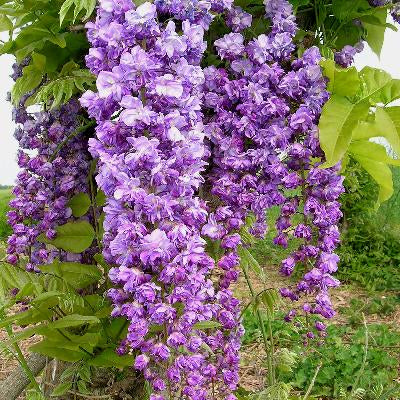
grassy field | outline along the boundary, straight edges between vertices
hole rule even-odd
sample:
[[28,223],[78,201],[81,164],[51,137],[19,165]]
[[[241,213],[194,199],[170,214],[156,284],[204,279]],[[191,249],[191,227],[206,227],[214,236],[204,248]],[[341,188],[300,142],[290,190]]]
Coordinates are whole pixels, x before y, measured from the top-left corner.
[[12,196],[11,191],[11,189],[0,189],[0,240],[6,238],[10,233],[10,228],[7,223],[7,219],[6,214],[8,210],[8,204]]

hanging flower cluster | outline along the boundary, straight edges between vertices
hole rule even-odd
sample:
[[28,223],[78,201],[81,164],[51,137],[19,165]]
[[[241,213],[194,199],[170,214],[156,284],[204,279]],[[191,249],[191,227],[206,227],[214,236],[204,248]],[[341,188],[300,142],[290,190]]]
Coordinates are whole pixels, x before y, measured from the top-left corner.
[[[305,310],[328,318],[334,315],[326,289],[339,285],[338,281],[329,274],[336,271],[338,258],[333,252],[340,238],[336,224],[341,216],[337,198],[343,192],[342,177],[338,176],[339,168],[321,169],[315,159],[322,160],[323,154],[319,146],[317,125],[322,108],[329,97],[319,63],[321,58],[317,48],[308,49],[301,58],[291,62],[295,48],[293,40],[297,30],[291,5],[284,1],[265,1],[267,15],[272,21],[272,29],[268,35],[261,35],[247,43],[240,32],[229,33],[215,42],[220,58],[229,60],[229,68],[206,67],[205,105],[211,115],[206,126],[212,152],[211,193],[220,200],[219,207],[210,215],[208,224],[204,226],[203,233],[215,240],[220,240],[225,253],[218,264],[224,272],[221,286],[226,287],[237,279],[239,260],[236,250],[240,242],[238,232],[250,212],[257,218],[251,230],[254,235],[262,236],[266,231],[265,210],[275,205],[281,206],[281,215],[277,222],[278,236],[274,239],[275,244],[287,247],[291,236],[304,240],[304,245],[290,257],[283,261],[282,270],[283,275],[291,275],[298,264],[307,266],[304,278],[295,289],[282,289],[282,295],[297,301],[301,295],[314,294],[315,306],[306,305]],[[304,216],[304,222],[293,226],[292,217],[301,212]],[[291,320],[295,314],[293,310],[286,319]]]
[[202,110],[202,86],[206,80],[199,64],[207,47],[202,37],[212,18],[211,11],[219,12],[230,8],[232,1],[166,1],[145,2],[136,8],[131,1],[103,1],[99,7],[96,22],[88,24],[88,36],[92,46],[87,57],[87,65],[97,76],[97,93],[87,92],[80,101],[97,122],[97,139],[90,140],[90,150],[99,160],[98,186],[106,193],[104,251],[107,262],[116,266],[110,273],[110,279],[118,287],[108,292],[115,306],[112,316],[125,316],[130,322],[127,337],[119,349],[120,354],[134,349],[139,352],[134,365],[153,386],[152,400],[179,398],[202,400],[217,396],[230,400],[238,381],[238,352],[241,336],[233,329],[237,321],[230,310],[238,311],[238,302],[223,290],[216,291],[209,277],[215,261],[205,252],[206,243],[200,235],[208,215],[206,204],[197,194],[204,179],[205,160],[209,155],[205,146]]
[[[14,110],[13,119],[18,126],[15,132],[15,137],[19,143],[19,150],[17,158],[18,164],[21,169],[18,175],[16,184],[13,189],[14,198],[9,202],[12,209],[8,214],[8,221],[14,231],[8,240],[8,262],[15,265],[21,256],[27,257],[26,269],[30,271],[38,271],[37,265],[51,263],[55,256],[65,261],[80,261],[82,256],[64,252],[49,250],[44,243],[38,242],[38,237],[43,234],[50,240],[56,237],[56,227],[64,224],[73,218],[71,210],[68,206],[68,202],[76,193],[88,191],[87,178],[90,166],[90,155],[87,150],[88,146],[87,139],[80,136],[70,140],[66,140],[78,127],[79,121],[78,116],[81,109],[78,100],[72,100],[57,110],[29,113],[24,104],[29,95],[26,95]],[[23,64],[14,64],[14,80],[21,76]]]

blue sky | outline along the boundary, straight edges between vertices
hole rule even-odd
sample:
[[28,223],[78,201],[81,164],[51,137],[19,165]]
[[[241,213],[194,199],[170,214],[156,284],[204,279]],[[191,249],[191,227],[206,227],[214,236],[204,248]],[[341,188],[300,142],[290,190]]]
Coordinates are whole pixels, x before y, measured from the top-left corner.
[[[0,83],[0,124],[1,128],[0,139],[0,184],[13,184],[18,171],[18,167],[15,160],[17,149],[17,143],[13,137],[14,127],[11,117],[11,106],[6,100],[7,92],[11,89],[13,82],[9,76],[11,72],[11,67],[13,63],[13,57],[6,55],[0,56],[0,72],[1,76]],[[400,47],[400,32],[395,32],[387,30],[384,46],[380,60],[367,46],[362,54],[358,55],[356,59],[356,66],[360,69],[367,65],[383,69],[391,73],[393,77],[400,78],[400,59],[399,55]]]

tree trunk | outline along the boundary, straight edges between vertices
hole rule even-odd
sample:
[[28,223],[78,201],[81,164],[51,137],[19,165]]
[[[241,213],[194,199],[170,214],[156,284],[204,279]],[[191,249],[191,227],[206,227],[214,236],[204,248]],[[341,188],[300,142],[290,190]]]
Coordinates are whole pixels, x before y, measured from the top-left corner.
[[[29,379],[22,368],[19,365],[7,378],[0,383],[0,399],[9,400],[13,400],[17,399],[30,383]],[[46,365],[46,357],[38,354],[33,353],[27,360],[28,365],[32,372],[34,376],[39,375]]]

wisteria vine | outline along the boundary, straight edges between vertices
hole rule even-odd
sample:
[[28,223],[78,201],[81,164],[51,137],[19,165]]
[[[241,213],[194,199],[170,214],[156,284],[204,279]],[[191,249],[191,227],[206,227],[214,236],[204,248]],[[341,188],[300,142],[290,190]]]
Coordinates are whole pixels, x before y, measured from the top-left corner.
[[[274,244],[286,248],[293,239],[300,245],[282,262],[281,273],[287,277],[298,271],[303,276],[298,283],[279,292],[295,304],[284,319],[292,322],[299,313],[317,316],[304,332],[306,341],[325,336],[326,325],[321,321],[335,316],[328,290],[340,284],[334,277],[340,259],[334,252],[339,243],[338,222],[342,216],[338,199],[344,190],[340,164],[326,169],[318,135],[318,124],[322,110],[330,95],[320,65],[321,55],[317,47],[308,48],[299,57],[295,41],[298,30],[292,5],[286,0],[265,0],[265,17],[270,23],[268,33],[248,36],[253,16],[233,4],[233,0],[159,0],[143,2],[137,6],[130,0],[100,0],[95,19],[86,25],[90,49],[86,59],[87,66],[96,77],[96,90],[86,92],[79,101],[73,99],[59,109],[30,114],[23,98],[14,113],[20,147],[18,162],[21,168],[8,217],[14,232],[8,240],[8,261],[14,265],[24,256],[29,271],[40,272],[39,266],[58,258],[63,261],[84,261],[85,256],[50,249],[42,242],[56,238],[58,226],[74,220],[68,202],[77,193],[92,193],[87,177],[97,159],[97,184],[106,196],[104,231],[102,248],[112,287],[107,293],[113,305],[112,317],[125,317],[129,325],[127,336],[117,349],[118,355],[135,354],[134,368],[142,372],[152,389],[151,400],[186,399],[196,400],[217,399],[234,400],[239,381],[239,353],[242,334],[240,301],[233,294],[240,275],[241,252],[248,244],[242,237],[244,227],[256,238],[263,238],[268,230],[266,210],[279,206]],[[334,61],[344,67],[349,66],[364,44],[359,43],[336,52]],[[204,37],[217,15],[224,20],[228,33],[208,44]],[[97,124],[94,138],[76,134],[83,112],[81,106]],[[211,51],[215,65],[205,65],[205,54]],[[371,0],[371,6],[380,7],[392,2]],[[15,67],[15,79],[21,76],[23,63]],[[398,4],[392,8],[393,19],[399,20]],[[219,248],[211,255],[210,247]]]
[[[271,34],[262,35],[245,45],[241,31],[251,25],[251,16],[230,4],[201,4],[166,2],[145,3],[136,8],[128,1],[116,7],[104,2],[99,9],[96,22],[88,25],[88,36],[93,46],[87,59],[88,66],[97,76],[98,93],[86,92],[81,102],[98,122],[97,139],[90,142],[92,154],[101,161],[97,182],[107,195],[104,244],[107,263],[119,266],[111,270],[110,278],[119,287],[108,292],[115,306],[113,316],[126,316],[130,322],[129,334],[119,350],[140,349],[135,365],[153,385],[155,399],[162,399],[182,389],[183,394],[194,399],[206,399],[210,392],[231,396],[238,382],[238,353],[241,333],[239,304],[228,287],[238,279],[240,229],[250,212],[257,217],[251,232],[260,237],[266,232],[265,210],[274,205],[282,205],[282,216],[278,221],[279,235],[275,243],[285,245],[291,216],[302,205],[306,222],[294,228],[295,236],[304,238],[307,244],[283,263],[283,273],[291,274],[297,262],[318,258],[317,267],[308,272],[295,291],[287,289],[281,293],[295,300],[300,293],[316,293],[317,306],[307,311],[331,317],[327,288],[338,284],[329,274],[336,267],[324,264],[325,257],[337,261],[332,252],[338,241],[335,224],[340,216],[336,199],[343,189],[335,168],[321,172],[310,158],[322,156],[318,143],[316,123],[328,95],[318,62],[320,57],[317,49],[311,49],[286,72],[285,68],[295,49],[293,39],[297,30],[292,8],[287,1],[272,2],[266,1],[266,13],[273,22]],[[227,23],[233,32],[214,42],[220,57],[230,61],[231,70],[198,67],[206,48],[202,37],[212,18],[210,11],[221,11],[227,10]],[[207,255],[201,234],[220,241],[225,253],[217,265],[224,271],[216,286],[210,279],[214,261]],[[220,205],[212,211],[198,195],[199,187],[213,186],[209,195],[219,198]],[[323,212],[332,214],[315,235],[306,219],[320,217]],[[221,329],[200,331],[195,324],[214,320],[221,324]],[[285,191],[301,188],[307,200],[301,205],[301,195],[288,198]],[[164,327],[162,331],[148,338],[153,325]],[[182,35],[177,33],[176,22],[182,23]],[[214,352],[212,357],[204,349],[203,342]],[[204,173],[208,159],[213,167]],[[205,110],[210,117],[203,119],[203,100]],[[210,144],[205,146],[205,134]]]

